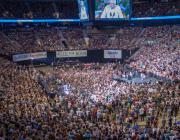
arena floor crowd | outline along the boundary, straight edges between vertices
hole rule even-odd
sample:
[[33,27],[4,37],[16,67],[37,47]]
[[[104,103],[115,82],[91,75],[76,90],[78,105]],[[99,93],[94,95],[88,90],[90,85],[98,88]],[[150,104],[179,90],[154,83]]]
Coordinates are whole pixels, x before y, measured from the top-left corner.
[[[46,139],[44,140],[87,139],[119,140],[130,139],[134,140],[139,139],[171,139],[175,140],[179,138],[179,90],[179,83],[172,82],[170,83],[133,84],[117,82],[112,79],[112,75],[121,75],[122,69],[122,65],[113,63],[105,64],[97,64],[93,63],[89,65],[79,64],[72,66],[67,64],[47,70],[45,67],[43,71],[33,67],[29,67],[19,66],[1,57],[0,86],[1,93],[0,100],[0,139],[3,140],[9,139],[32,140],[36,139],[39,140]],[[44,79],[46,87],[42,87],[39,83],[39,77]],[[68,85],[68,92],[63,92],[60,87],[64,87],[64,85]]]

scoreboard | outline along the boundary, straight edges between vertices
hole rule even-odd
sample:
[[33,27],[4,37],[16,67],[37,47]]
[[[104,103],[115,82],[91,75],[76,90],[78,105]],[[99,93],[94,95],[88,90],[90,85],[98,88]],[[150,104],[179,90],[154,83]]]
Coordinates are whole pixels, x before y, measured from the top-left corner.
[[128,19],[130,18],[131,8],[131,0],[95,0],[95,19],[99,20],[104,19],[111,19],[109,20],[117,19],[115,20],[120,19]]
[[86,0],[78,0],[79,12],[79,16],[80,20],[89,20],[89,16],[88,5],[88,1]]
[[118,20],[116,19],[123,20],[128,20],[130,18],[131,12],[131,0],[95,0],[91,1],[91,6],[88,4],[90,4],[88,0],[77,0],[79,9],[79,16],[80,20],[91,20],[91,16],[90,18],[89,13],[93,11],[94,15],[95,16],[93,16],[95,20]]

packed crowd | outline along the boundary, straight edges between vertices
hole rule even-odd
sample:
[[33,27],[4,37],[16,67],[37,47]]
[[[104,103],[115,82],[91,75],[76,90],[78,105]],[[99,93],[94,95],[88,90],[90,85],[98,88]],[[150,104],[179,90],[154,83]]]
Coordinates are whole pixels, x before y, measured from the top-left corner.
[[144,27],[146,28],[138,27],[128,27],[115,30],[112,31],[108,30],[102,31],[104,30],[85,30],[77,28],[78,29],[65,29],[65,30],[57,28],[53,28],[39,29],[35,28],[17,29],[4,30],[0,32],[1,50],[1,54],[3,53],[7,55],[10,55],[14,53],[30,52],[45,51],[68,50],[94,49],[108,49],[106,48],[115,49],[127,49],[140,48],[149,42],[159,44],[162,46],[166,45],[167,46],[171,45],[170,43],[177,41],[179,38],[179,26],[160,26],[158,27]]
[[12,54],[17,53],[26,53],[42,51],[50,51],[63,50],[80,49],[84,48],[84,44],[85,46],[83,35],[81,30],[66,30],[64,31],[56,28],[38,29],[31,28],[27,29],[19,29],[5,30],[1,33],[0,34],[1,38],[0,39],[0,44],[1,54],[9,56]]
[[[180,136],[178,123],[179,119],[179,91],[180,86],[179,83],[163,83],[141,84],[140,85],[117,82],[112,79],[112,75],[121,75],[122,67],[120,64],[78,64],[73,66],[66,64],[47,71],[41,72],[37,69],[32,67],[26,68],[10,62],[5,59],[0,58],[1,63],[0,66],[0,87],[1,91],[0,100],[0,139],[3,140],[9,139],[28,140],[43,140],[67,140],[93,139],[112,140],[127,140],[125,139],[139,140],[149,139],[160,140],[167,139],[178,140]],[[48,81],[48,87],[51,91],[56,93],[54,97],[48,96],[44,88],[38,82],[39,77],[41,77]],[[64,90],[64,85],[68,85],[68,92]],[[61,94],[63,91],[67,94]],[[63,86],[62,90],[58,89]]]
[[56,28],[38,29],[31,28],[27,29],[19,29],[5,30],[0,33],[0,54],[3,55],[10,56],[15,53],[25,53],[43,51],[71,50],[94,49],[129,49],[140,48],[131,58],[130,68],[131,67],[141,71],[148,73],[152,73],[159,76],[168,78],[172,80],[176,80],[180,79],[180,57],[179,59],[180,51],[180,44],[179,46],[180,33],[179,26],[173,26],[165,25],[167,26],[152,27],[148,27],[144,28],[140,27],[135,27],[118,29],[115,31],[111,32],[107,30],[105,31],[94,30],[88,31],[78,29],[74,30],[64,30]]
[[[45,1],[33,2],[35,1],[24,2],[18,1],[20,2],[14,1],[5,1],[7,2],[1,1],[0,4],[0,18],[31,18],[29,19],[38,18],[53,18],[72,19],[77,19],[79,18],[78,13],[78,5],[76,1],[71,1],[71,3],[70,3],[66,1],[60,2],[62,1],[52,2]],[[74,10],[69,10],[69,9],[73,9]]]
[[[0,18],[51,18],[59,18],[68,19],[79,18],[79,13],[78,4],[76,0],[72,1],[61,1],[51,2],[45,1],[33,2],[23,2],[5,1],[7,2],[1,1],[0,4]],[[159,2],[151,2],[147,1],[141,2],[133,1],[133,9],[132,14],[133,12],[133,17],[141,17],[156,16],[160,16],[177,15],[180,13],[179,9],[178,9],[180,5],[178,1],[172,2],[173,1]],[[72,9],[74,10],[69,10]]]
[[[30,28],[28,29],[19,29],[5,30],[0,33],[1,48],[0,46],[1,51],[0,53],[6,55],[10,55],[14,53],[20,53],[25,52],[30,53],[28,52],[47,51],[65,50],[86,49],[97,48],[94,40],[94,37],[92,39],[92,44],[90,39],[87,43],[85,40],[85,35],[84,35],[82,30],[78,29],[70,30],[63,30],[55,28],[40,29],[36,29]],[[102,48],[99,44],[98,48]],[[92,35],[93,34],[89,35],[91,37]],[[89,38],[87,34],[86,36]],[[101,36],[103,36],[102,33]]]
[[179,15],[180,13],[179,9],[180,3],[177,1],[173,2],[169,1],[163,2],[152,2],[150,3],[146,1],[145,2],[139,3],[134,3],[133,7],[132,16],[135,17],[144,17],[161,16],[168,16]]
[[111,48],[116,49],[128,49],[137,48],[138,46],[133,43],[140,38],[139,37],[140,34],[143,30],[143,28],[135,27],[131,28],[127,27],[128,28],[123,28],[118,30],[114,33],[107,33],[103,31],[101,32],[92,32],[88,34],[89,38],[90,38],[90,42],[91,46],[90,48],[101,49]]
[[[145,29],[144,33],[140,41],[140,43],[145,43],[132,57],[130,66],[141,71],[148,73],[153,73],[157,75],[162,77],[166,77],[173,80],[180,80],[180,47],[179,43],[180,35],[180,31],[178,26],[174,26],[173,29],[168,26],[163,26],[165,27],[150,27],[147,29]],[[155,35],[153,30],[154,30],[156,31]]]
[[32,28],[26,29],[19,29],[5,30],[0,33],[1,39],[0,37],[1,45],[1,54],[4,53],[7,55],[11,55],[13,53],[29,52],[46,51],[64,50],[83,49],[103,49],[107,48],[116,49],[127,49],[138,48],[144,45],[141,42],[154,41],[158,38],[162,40],[165,36],[169,37],[169,41],[165,40],[166,45],[171,41],[177,40],[179,36],[178,30],[178,26],[161,26],[163,27],[153,28],[154,27],[149,28],[135,27],[118,29],[114,32],[107,33],[107,31],[91,31],[85,32],[85,30],[75,29],[77,30],[62,30],[57,28],[37,29]]
[[[14,53],[18,53],[44,51],[69,50],[80,49],[125,49],[140,48],[130,59],[130,67],[144,73],[151,73],[171,79],[171,83],[166,82],[146,83],[139,84],[119,82],[113,79],[113,77],[124,76],[123,65],[114,63],[102,64],[82,64],[70,65],[66,64],[42,71],[32,66],[28,67],[18,65],[0,57],[0,140],[84,140],[82,139],[97,140],[180,140],[180,116],[179,112],[180,98],[180,83],[172,81],[180,80],[180,44],[179,46],[180,33],[179,26],[161,26],[159,27],[148,27],[144,28],[140,27],[118,29],[116,32],[98,31],[99,32],[78,30],[63,30],[55,28],[43,29],[21,29],[5,30],[0,32],[0,55],[10,56]],[[8,3],[0,2],[0,17],[7,18],[49,18],[53,17],[58,18],[67,18],[78,17],[78,12],[71,11],[65,12],[69,8],[62,9],[60,3],[37,3],[19,3],[17,10],[17,3],[13,5]],[[134,16],[174,15],[179,12],[176,5],[164,3],[140,6],[141,8],[134,8]],[[78,10],[77,5],[72,4],[70,9]]]

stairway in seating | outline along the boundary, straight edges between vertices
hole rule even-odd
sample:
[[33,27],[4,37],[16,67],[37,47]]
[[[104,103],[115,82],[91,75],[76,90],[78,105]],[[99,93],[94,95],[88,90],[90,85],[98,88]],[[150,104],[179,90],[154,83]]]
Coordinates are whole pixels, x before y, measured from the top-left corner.
[[63,47],[63,48],[68,49],[69,48],[69,44],[67,40],[64,36],[62,32],[60,31],[62,30],[58,30],[58,33],[62,43]]
[[83,30],[83,35],[84,41],[86,45],[86,47],[89,47],[90,43],[90,41],[87,30]]
[[143,29],[136,38],[133,39],[130,44],[135,44],[135,45],[139,44],[139,43],[142,39],[142,35],[144,34],[145,28],[143,28]]

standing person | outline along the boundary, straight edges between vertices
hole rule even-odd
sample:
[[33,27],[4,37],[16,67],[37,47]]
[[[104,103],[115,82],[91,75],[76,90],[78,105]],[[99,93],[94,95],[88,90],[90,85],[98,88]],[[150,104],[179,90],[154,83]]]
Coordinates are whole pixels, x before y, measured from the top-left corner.
[[168,127],[171,128],[172,126],[172,119],[171,115],[168,119]]
[[141,108],[139,112],[141,120],[142,121],[144,121],[144,108]]
[[165,128],[166,124],[166,121],[165,116],[163,116],[162,121],[162,128]]

